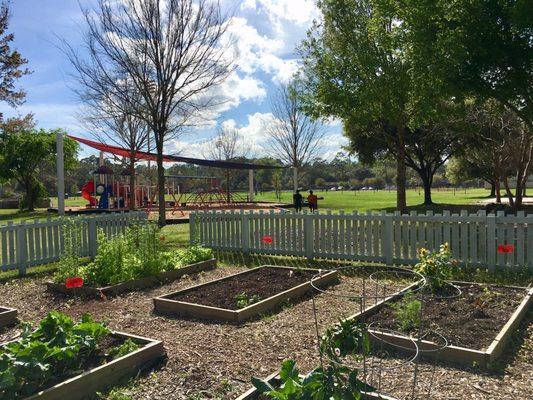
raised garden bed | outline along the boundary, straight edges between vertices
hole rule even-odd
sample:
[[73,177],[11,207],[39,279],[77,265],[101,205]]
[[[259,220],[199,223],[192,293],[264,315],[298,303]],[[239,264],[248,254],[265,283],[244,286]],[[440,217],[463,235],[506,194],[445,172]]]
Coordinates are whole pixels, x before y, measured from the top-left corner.
[[[453,282],[462,292],[460,296],[447,298],[424,297],[422,309],[422,331],[428,328],[444,336],[449,344],[443,348],[444,343],[436,343],[437,340],[416,340],[422,355],[449,361],[466,366],[475,366],[486,367],[501,355],[511,335],[527,312],[533,301],[533,289],[494,285]],[[383,328],[399,331],[392,303],[400,300],[393,299],[387,302],[382,302],[352,317]],[[371,337],[375,342],[391,344],[398,347],[412,348],[412,342],[408,336],[418,337],[416,330],[402,334],[383,332],[377,328],[370,329]]]
[[118,332],[114,332],[111,337],[118,342],[123,342],[128,339],[130,339],[142,347],[124,356],[104,364],[89,369],[76,376],[58,383],[39,392],[25,399],[26,400],[61,400],[65,399],[74,400],[88,398],[97,392],[112,386],[125,378],[136,375],[140,371],[151,367],[162,360],[166,356],[162,342],[134,335]]
[[8,308],[0,307],[0,328],[7,326],[13,325],[16,323],[17,319],[17,310]]
[[183,276],[210,270],[216,268],[217,262],[215,258],[208,260],[185,266],[155,275],[128,281],[117,284],[104,287],[99,287],[83,286],[79,288],[67,288],[64,283],[55,283],[50,281],[46,283],[48,290],[54,292],[69,295],[98,296],[114,296],[128,291],[145,289],[178,279]]
[[[312,290],[310,280],[320,272],[315,269],[296,269],[287,267],[271,266],[262,266],[247,271],[171,293],[154,299],[155,311],[164,314],[170,314],[238,323],[272,310],[284,302],[297,299]],[[338,271],[331,271],[322,274],[322,276],[314,280],[315,285],[327,286],[338,280]]]
[[[239,396],[236,400],[271,400],[270,398],[264,395],[258,393],[258,390],[254,388],[251,388],[243,394]],[[397,400],[397,399],[386,395],[377,393],[369,392],[361,392],[361,400]],[[277,384],[279,384],[279,373],[274,373],[266,379],[272,386],[276,387]]]

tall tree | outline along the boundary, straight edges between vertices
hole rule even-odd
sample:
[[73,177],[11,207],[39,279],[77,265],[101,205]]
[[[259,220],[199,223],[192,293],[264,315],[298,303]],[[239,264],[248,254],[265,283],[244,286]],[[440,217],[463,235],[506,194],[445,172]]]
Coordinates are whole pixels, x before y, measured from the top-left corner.
[[492,98],[504,105],[522,119],[531,130],[533,130],[533,43],[531,12],[532,5],[530,0],[394,0],[401,5],[401,18],[409,33],[413,63],[413,73],[419,77],[418,86],[420,96],[439,96],[444,92],[459,98],[463,96],[471,96],[484,100]]
[[322,124],[313,120],[303,112],[298,96],[297,97],[298,88],[296,82],[278,86],[276,93],[271,103],[271,109],[274,116],[274,121],[265,126],[266,133],[269,139],[270,146],[276,156],[280,158],[282,162],[293,168],[293,189],[295,193],[298,188],[299,170],[316,155],[325,133]]
[[[17,80],[24,75],[31,73],[28,69],[23,67],[28,61],[16,50],[11,50],[11,43],[14,39],[14,35],[7,32],[10,15],[9,6],[9,2],[3,2],[0,6],[0,101],[4,101],[13,107],[22,104],[26,94],[24,90],[15,88],[16,79]],[[0,118],[3,116],[0,112]]]
[[[243,138],[236,129],[227,127],[219,127],[216,135],[212,140],[208,142],[207,158],[219,160],[229,161],[248,157],[249,149],[245,144]],[[231,202],[231,181],[233,170],[227,168],[223,170],[226,178],[226,189],[227,203]]]
[[[80,56],[74,48],[65,44],[66,53],[76,70],[82,96],[98,101],[109,96],[113,99],[120,98],[121,102],[113,105],[118,108],[125,103],[140,118],[144,119],[153,133],[157,157],[159,223],[162,227],[166,222],[165,199],[165,172],[163,164],[163,150],[166,142],[182,132],[183,128],[201,120],[202,111],[221,103],[219,99],[209,95],[209,90],[223,82],[232,70],[232,61],[226,46],[230,41],[224,40],[228,25],[228,17],[222,13],[219,3],[203,0],[125,0],[117,2],[98,0],[94,10],[85,10],[85,18],[88,29],[85,37],[86,57]],[[132,98],[122,84],[124,79],[131,83],[143,100],[139,103],[136,96]]]
[[[424,111],[418,107],[410,107],[413,102],[411,94],[414,81],[410,73],[409,45],[404,40],[406,34],[405,27],[396,20],[396,11],[387,0],[336,0],[332,1],[319,1],[318,6],[322,14],[322,19],[315,23],[301,47],[303,62],[301,81],[306,89],[302,97],[305,110],[315,116],[336,117],[360,127],[368,127],[381,120],[379,128],[383,130],[393,128],[396,132],[396,164],[397,208],[403,213],[406,209],[406,177],[405,154],[406,130],[416,111]],[[374,130],[368,134],[368,141],[373,141]]]
[[[33,212],[37,200],[45,193],[42,183],[39,179],[39,175],[46,166],[55,162],[56,154],[56,140],[57,130],[35,130],[33,122],[30,118],[24,121],[10,119],[0,125],[0,147],[3,151],[0,155],[0,179],[5,181],[12,180],[16,181],[25,192],[23,207]],[[64,143],[65,169],[70,169],[76,164],[77,143],[67,138]]]
[[135,185],[136,179],[135,166],[138,151],[151,151],[148,147],[150,132],[147,123],[136,115],[135,111],[131,106],[131,102],[142,103],[142,99],[136,90],[130,86],[124,90],[129,90],[131,100],[125,101],[122,96],[115,99],[108,97],[98,101],[88,98],[80,118],[83,124],[88,127],[92,135],[98,140],[103,143],[114,145],[126,149],[128,153],[126,168],[129,174],[129,184],[130,188],[129,195],[129,209],[135,209]]

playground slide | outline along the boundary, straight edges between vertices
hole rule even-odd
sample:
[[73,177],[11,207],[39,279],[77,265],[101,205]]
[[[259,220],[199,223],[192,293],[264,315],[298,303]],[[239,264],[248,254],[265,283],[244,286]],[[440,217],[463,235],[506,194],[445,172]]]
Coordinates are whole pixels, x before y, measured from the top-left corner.
[[89,201],[91,207],[92,206],[96,206],[98,203],[97,199],[95,197],[91,196],[91,193],[94,193],[94,182],[90,181],[82,187],[81,192],[83,198]]

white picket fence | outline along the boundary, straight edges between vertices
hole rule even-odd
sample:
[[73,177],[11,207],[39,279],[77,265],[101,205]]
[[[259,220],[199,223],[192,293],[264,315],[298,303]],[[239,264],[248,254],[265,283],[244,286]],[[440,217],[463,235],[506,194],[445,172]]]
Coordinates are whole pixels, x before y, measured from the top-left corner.
[[[466,266],[501,267],[533,266],[533,215],[520,212],[515,216],[506,216],[503,212],[487,215],[484,210],[472,215],[463,210],[459,215],[448,212],[419,214],[413,212],[408,215],[381,213],[322,213],[314,214],[287,212],[243,212],[208,211],[190,214],[191,240],[216,249],[256,253],[365,261],[392,264],[413,264],[417,262],[417,250],[422,247],[432,250],[438,249],[441,244],[448,241],[454,257]],[[514,252],[505,254],[498,251],[498,245],[514,245]]]
[[[0,225],[0,270],[2,271],[18,269],[20,274],[25,274],[28,267],[50,263],[59,260],[63,247],[63,231],[66,221],[62,218],[50,219],[44,220],[37,220],[17,223],[9,222],[5,225]],[[81,235],[81,244],[80,255],[93,257],[96,253],[97,247],[97,233],[101,228],[109,238],[123,232],[127,226],[146,221],[147,217],[145,212],[128,212],[126,213],[110,213],[87,216],[71,217],[79,227],[79,231]]]

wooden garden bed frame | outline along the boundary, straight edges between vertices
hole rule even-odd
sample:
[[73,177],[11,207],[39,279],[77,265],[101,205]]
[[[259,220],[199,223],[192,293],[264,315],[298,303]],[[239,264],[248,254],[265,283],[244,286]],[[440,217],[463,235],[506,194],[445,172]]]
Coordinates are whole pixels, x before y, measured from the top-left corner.
[[[371,392],[361,392],[361,400],[397,400],[399,399],[382,394]],[[236,398],[235,400],[255,400],[259,394],[256,388],[251,388],[243,394]],[[265,379],[272,385],[274,385],[279,382],[279,373],[275,373],[269,376]]]
[[55,283],[50,281],[46,282],[47,288],[49,291],[63,294],[76,296],[80,295],[87,296],[114,296],[126,292],[136,290],[140,290],[156,286],[159,284],[173,281],[180,278],[185,275],[189,275],[216,268],[217,260],[214,258],[181,267],[177,269],[165,272],[155,275],[128,281],[117,284],[104,287],[97,287],[83,286],[79,288],[68,288],[62,283]]
[[17,310],[15,309],[8,308],[4,307],[0,307],[0,328],[7,326],[14,325],[17,321]]
[[[313,289],[310,280],[287,290],[238,310],[233,310],[174,300],[169,297],[171,297],[193,291],[212,284],[216,282],[222,282],[235,277],[252,273],[260,268],[284,268],[290,270],[294,270],[294,268],[280,266],[264,265],[246,271],[215,280],[161,296],[154,299],[154,305],[155,311],[161,314],[201,318],[210,320],[231,322],[232,323],[239,323],[269,311],[286,301],[298,299]],[[338,281],[338,272],[333,270],[324,274],[323,276],[313,280],[313,285],[326,286],[334,282]],[[303,269],[304,271],[319,272],[317,269]]]
[[80,400],[92,396],[98,391],[104,390],[116,384],[125,378],[136,375],[139,371],[147,369],[155,365],[166,357],[165,350],[161,341],[151,339],[120,332],[113,332],[113,336],[125,339],[130,339],[143,346],[139,349],[135,351],[101,366],[88,370],[76,376],[26,398],[25,400]]
[[[487,349],[483,351],[460,346],[450,345],[443,349],[437,344],[431,341],[425,340],[416,340],[417,345],[421,352],[422,357],[432,357],[469,367],[476,366],[486,368],[501,356],[510,338],[514,331],[526,314],[533,302],[533,288],[527,288],[512,286],[455,281],[450,283],[461,285],[474,285],[494,287],[505,287],[517,290],[523,290],[525,294],[523,299]],[[383,343],[390,343],[393,347],[400,346],[406,348],[412,348],[412,339],[407,336],[373,330],[369,330],[371,340]],[[376,313],[384,304],[393,300],[399,296],[392,297],[378,303],[360,313],[354,315],[348,318],[363,321],[369,316]]]

